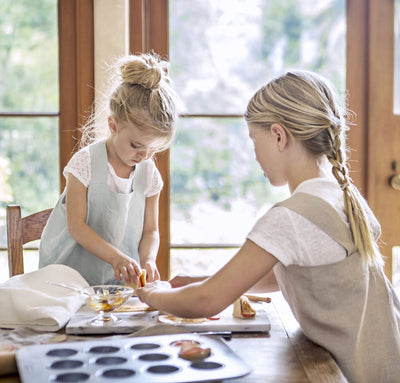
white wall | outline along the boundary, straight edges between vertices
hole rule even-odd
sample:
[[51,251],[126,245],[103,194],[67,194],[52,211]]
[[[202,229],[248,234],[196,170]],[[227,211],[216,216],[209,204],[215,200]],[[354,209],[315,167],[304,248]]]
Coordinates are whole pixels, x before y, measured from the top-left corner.
[[[128,16],[129,4],[128,0],[96,0],[94,3],[94,45],[95,67],[95,103],[97,111],[103,100],[103,97],[108,88],[108,84],[107,67],[117,58],[128,54],[129,50],[129,33]],[[103,116],[99,115],[99,119],[96,122],[97,125],[108,132],[107,126]]]

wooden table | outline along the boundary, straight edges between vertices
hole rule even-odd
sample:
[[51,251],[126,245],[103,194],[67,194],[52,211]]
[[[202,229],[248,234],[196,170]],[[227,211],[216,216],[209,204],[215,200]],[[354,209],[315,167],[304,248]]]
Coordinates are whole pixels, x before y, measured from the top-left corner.
[[[270,382],[279,383],[343,383],[347,382],[333,358],[328,352],[307,339],[299,327],[281,293],[273,293],[268,295],[272,298],[272,302],[266,305],[271,324],[271,330],[269,334],[252,334],[246,333],[234,334],[228,344],[245,362],[254,369],[248,376],[228,381],[234,383],[266,383]],[[21,381],[16,374],[5,377],[0,377],[0,383],[16,383]]]
[[284,298],[280,292],[268,294],[272,299],[271,303],[267,305],[267,309],[271,324],[271,330],[269,334],[235,334],[229,344],[234,351],[253,368],[253,373],[243,378],[229,381],[235,383],[264,383],[268,382],[291,383],[346,383],[347,381],[329,352],[309,340],[305,337]]

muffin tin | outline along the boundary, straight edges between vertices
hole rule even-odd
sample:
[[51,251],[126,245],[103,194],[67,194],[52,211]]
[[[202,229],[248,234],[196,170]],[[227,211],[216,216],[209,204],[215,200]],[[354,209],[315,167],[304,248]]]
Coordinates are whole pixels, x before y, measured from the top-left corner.
[[[210,336],[195,334],[174,334],[157,336],[73,342],[30,346],[23,348],[17,352],[16,357],[20,378],[23,383],[68,382],[142,382],[172,382],[176,383],[209,381],[241,377],[251,372],[251,368],[238,357],[223,340],[216,336]],[[190,340],[198,342],[201,348],[211,348],[211,355],[205,359],[194,361],[190,361],[180,358],[178,354],[180,350],[174,343],[184,340]]]

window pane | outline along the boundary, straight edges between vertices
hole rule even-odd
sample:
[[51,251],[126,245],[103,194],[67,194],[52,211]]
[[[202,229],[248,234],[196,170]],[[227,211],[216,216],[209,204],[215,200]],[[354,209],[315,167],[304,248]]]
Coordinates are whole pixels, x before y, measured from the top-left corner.
[[6,247],[5,216],[5,206],[10,203],[16,203],[21,205],[23,216],[41,210],[54,206],[59,194],[59,179],[58,118],[0,118],[0,247]]
[[1,283],[7,280],[9,275],[8,266],[7,256],[7,252],[5,251],[0,251],[0,283]]
[[57,18],[57,0],[42,0],[38,1],[26,0],[1,0],[0,5],[0,65],[1,75],[0,98],[0,112],[43,112],[58,111],[58,41]]
[[282,199],[287,193],[286,188],[282,190],[269,188],[261,170],[256,162],[246,125],[243,119],[228,119],[195,118],[191,119],[182,119],[177,129],[177,135],[174,142],[171,159],[171,238],[172,244],[195,243],[218,243],[241,244],[253,224],[258,211],[264,205],[271,206],[272,202]]
[[[341,94],[345,95],[346,0],[326,0],[316,2],[312,0],[217,0],[170,0],[169,17],[170,34],[169,51],[172,78],[183,103],[183,114],[196,115],[241,115],[245,111],[247,103],[256,90],[277,75],[291,69],[305,69],[318,72],[333,81]],[[201,118],[183,117],[180,122],[176,139],[171,148],[171,245],[204,243],[241,244],[257,218],[276,201],[285,198],[289,194],[286,188],[281,189],[271,188],[255,160],[245,123],[242,118]],[[181,260],[197,264],[197,257],[190,257],[191,251],[181,249],[178,254]],[[178,250],[171,249],[171,265],[177,264]],[[219,254],[211,249],[210,254]]]
[[[1,0],[0,5],[0,67],[1,73],[0,96],[0,113],[57,114],[59,110],[58,61],[58,0]],[[58,117],[47,118],[33,116],[24,118],[8,117],[0,117],[0,248],[6,248],[5,208],[8,203],[21,204],[23,216],[53,206],[59,194],[59,172]],[[5,252],[0,252],[0,265],[6,262]],[[32,268],[28,265],[26,271]],[[8,270],[4,271],[8,277]]]
[[189,275],[211,275],[220,269],[237,251],[237,249],[195,249],[191,250],[185,249],[173,249],[171,252],[171,260],[170,271],[171,277],[179,273],[183,273]]
[[0,118],[0,158],[2,162],[1,174],[4,181],[3,186],[7,188],[6,193],[9,202],[15,202],[22,205],[25,213],[29,213],[46,208],[52,207],[55,203],[59,194],[59,173],[58,126],[58,118]]
[[258,88],[271,78],[291,68],[300,68],[316,71],[329,77],[342,91],[345,87],[345,0],[326,0],[317,2],[313,0],[222,0],[218,1],[206,0],[170,0],[170,48],[171,72],[179,93],[183,100],[185,113],[195,114],[228,113],[243,113],[248,100]]
[[[27,273],[38,269],[39,255],[37,250],[24,249],[24,272]],[[0,251],[0,283],[2,283],[8,279],[9,277],[8,258],[7,251]],[[38,243],[35,244],[38,246]],[[34,242],[31,243],[34,244]]]

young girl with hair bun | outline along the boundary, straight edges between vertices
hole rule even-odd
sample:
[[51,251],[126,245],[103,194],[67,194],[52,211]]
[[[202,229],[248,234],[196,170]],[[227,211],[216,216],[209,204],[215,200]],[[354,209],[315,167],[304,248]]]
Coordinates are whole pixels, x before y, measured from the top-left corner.
[[153,307],[181,317],[210,317],[220,312],[248,290],[263,292],[273,291],[276,281],[306,336],[330,352],[350,382],[371,383],[400,381],[400,303],[391,285],[383,273],[383,261],[377,245],[381,227],[350,178],[346,156],[345,135],[348,128],[345,109],[341,105],[334,89],[325,78],[307,71],[285,73],[257,91],[249,102],[245,116],[257,160],[270,183],[275,186],[288,185],[292,197],[275,205],[257,221],[240,250],[226,265],[213,276],[206,278],[175,277],[170,283],[158,281],[148,284],[137,292],[141,299]]
[[82,142],[90,143],[72,156],[63,173],[66,178],[66,186],[51,215],[42,235],[39,253],[39,268],[54,263],[67,265],[79,271],[90,285],[105,284],[119,284],[123,282],[136,282],[144,268],[149,282],[160,278],[155,262],[159,245],[158,216],[158,204],[163,182],[159,172],[152,159],[153,154],[167,149],[175,133],[176,109],[176,100],[168,73],[168,63],[154,54],[128,55],[116,62],[114,69],[117,81],[108,102],[108,124],[109,134],[107,138],[94,140],[98,118],[92,117],[84,128]]

